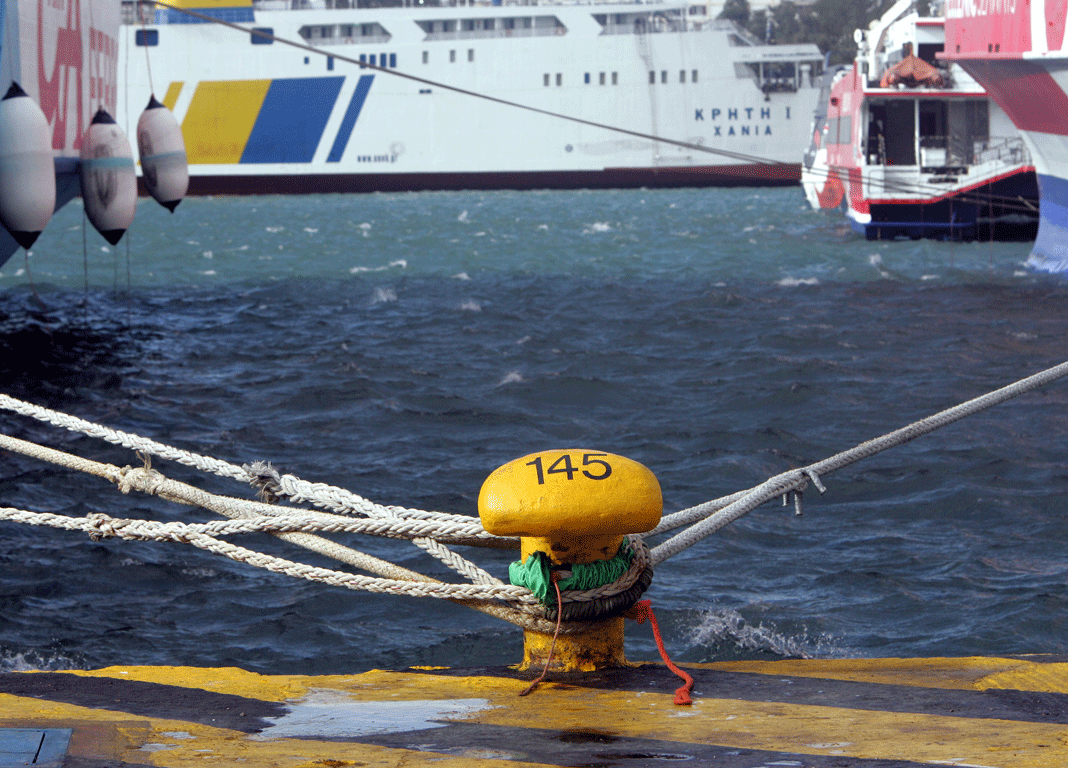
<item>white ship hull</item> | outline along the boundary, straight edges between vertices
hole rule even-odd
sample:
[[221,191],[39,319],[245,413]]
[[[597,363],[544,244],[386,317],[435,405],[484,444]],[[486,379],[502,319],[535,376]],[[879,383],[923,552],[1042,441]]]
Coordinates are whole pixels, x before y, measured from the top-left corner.
[[[448,189],[616,187],[797,183],[818,90],[820,51],[812,45],[758,46],[721,22],[691,23],[683,6],[641,4],[492,6],[290,10],[288,2],[252,6],[210,11],[214,16],[243,19],[242,28],[270,29],[276,38],[314,44],[315,51],[303,50],[214,23],[169,23],[189,18],[173,8],[149,12],[152,24],[127,24],[121,33],[118,122],[130,134],[152,93],[174,111],[185,135],[193,194]],[[632,132],[623,133],[453,91],[443,85]],[[385,69],[353,65],[361,56]],[[432,83],[399,77],[400,72]],[[653,136],[696,146],[679,146]]]

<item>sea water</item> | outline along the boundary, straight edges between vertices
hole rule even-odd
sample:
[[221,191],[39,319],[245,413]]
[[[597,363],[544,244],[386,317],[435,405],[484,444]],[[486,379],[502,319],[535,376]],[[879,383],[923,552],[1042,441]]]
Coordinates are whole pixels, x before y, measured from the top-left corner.
[[[798,188],[464,193],[188,199],[173,214],[142,200],[133,227],[115,248],[86,227],[78,202],[61,209],[28,256],[20,252],[0,269],[0,391],[238,465],[261,459],[302,478],[339,485],[381,503],[475,515],[480,484],[495,467],[531,452],[563,447],[619,453],[643,463],[657,475],[668,512],[747,488],[1065,360],[1068,289],[1061,279],[1027,271],[1028,243],[866,242],[835,218],[808,209]],[[693,662],[741,658],[1067,653],[1068,385],[1067,381],[1034,392],[823,478],[827,494],[805,493],[803,516],[772,502],[659,566],[648,593],[674,659]],[[92,668],[115,664],[231,665],[260,672],[340,673],[423,664],[510,664],[522,655],[519,629],[445,601],[365,594],[277,575],[181,545],[91,539],[80,534],[0,522],[0,669]],[[209,520],[208,513],[137,495],[123,496],[105,481],[3,452],[0,485],[4,505],[33,511],[171,520]],[[123,449],[2,413],[3,431],[95,460],[136,466],[141,460]],[[346,538],[347,544],[440,578],[450,573],[407,543]],[[154,469],[215,492],[250,497],[236,484],[156,459]],[[237,538],[242,545],[333,567],[262,534]],[[629,657],[656,658],[648,626],[628,625]],[[511,553],[464,549],[464,553],[504,579]]]

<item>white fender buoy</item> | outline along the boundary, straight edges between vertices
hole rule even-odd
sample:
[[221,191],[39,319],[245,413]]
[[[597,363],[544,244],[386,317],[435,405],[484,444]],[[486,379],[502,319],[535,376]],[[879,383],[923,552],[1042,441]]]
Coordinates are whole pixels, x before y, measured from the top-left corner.
[[54,213],[56,199],[56,181],[51,139],[52,132],[41,107],[14,81],[0,103],[0,220],[18,244],[29,250]]
[[94,117],[84,136],[80,154],[82,195],[87,216],[95,228],[113,245],[117,244],[132,222],[135,213],[137,193],[135,166],[129,141],[109,113],[100,108]]
[[176,119],[171,111],[153,96],[139,119],[137,130],[137,142],[145,187],[155,200],[172,212],[184,197],[188,189],[189,178],[186,152],[183,135]]

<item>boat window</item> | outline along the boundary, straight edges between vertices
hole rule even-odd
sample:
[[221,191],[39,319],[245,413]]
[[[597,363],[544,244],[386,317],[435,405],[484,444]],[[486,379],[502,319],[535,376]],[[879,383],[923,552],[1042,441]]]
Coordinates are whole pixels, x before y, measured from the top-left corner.
[[606,83],[606,73],[604,72],[600,72],[599,75],[599,84],[601,85],[605,85]]
[[467,59],[469,63],[474,61],[474,49],[468,49],[467,55]]
[[391,53],[389,56],[389,64],[390,68],[396,68],[397,64],[396,65],[397,58],[395,53]]
[[556,86],[559,86],[558,87],[562,85],[562,73],[557,73],[556,76]]
[[357,43],[377,43],[388,42],[392,36],[382,25],[377,23],[347,23],[335,25],[305,25],[298,30],[298,34],[306,41],[313,45],[350,44]]
[[655,71],[650,71],[649,74],[649,83],[651,84],[655,84],[656,80],[656,75]]
[[612,72],[612,85],[618,85],[618,72]]
[[886,103],[886,123],[884,131],[886,152],[886,164],[898,166],[916,166],[916,103],[914,99],[894,99]]
[[273,43],[273,37],[265,37],[254,33],[258,32],[273,36],[273,28],[264,28],[253,28],[249,38],[252,45],[269,45]]
[[422,63],[424,64],[428,64],[429,62],[429,51],[425,50],[422,53]]
[[547,88],[550,84],[550,74],[546,72],[543,76],[543,85]]
[[456,53],[455,49],[451,49],[449,53],[449,57],[450,63],[454,63],[456,60]]
[[159,37],[158,30],[139,29],[135,31],[135,45],[144,47],[149,46],[158,46],[159,42]]
[[680,70],[679,78],[679,82],[683,84],[686,82],[686,74],[685,70]]
[[845,115],[835,118],[828,119],[827,144],[850,144],[852,139],[852,115]]
[[664,71],[661,71],[661,82],[662,84],[666,84],[668,80],[668,74],[666,70],[662,70]]
[[590,72],[586,72],[584,76],[584,80],[585,84],[590,84],[591,80]]
[[697,83],[698,81],[698,70],[694,69],[691,73],[691,82],[693,83]]

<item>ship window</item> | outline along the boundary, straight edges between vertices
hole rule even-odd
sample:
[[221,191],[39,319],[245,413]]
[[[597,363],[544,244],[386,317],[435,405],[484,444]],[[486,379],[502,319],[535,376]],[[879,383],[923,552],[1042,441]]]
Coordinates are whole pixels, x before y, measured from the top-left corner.
[[397,55],[394,53],[389,54],[389,64],[390,68],[396,68]]
[[328,56],[327,59],[327,69],[329,70],[333,70],[334,68],[334,57],[332,56]]
[[691,82],[693,83],[697,83],[698,81],[698,70],[694,69],[691,73]]
[[158,46],[159,42],[159,37],[158,30],[136,30],[135,35],[135,45],[144,47],[149,46]]
[[649,83],[651,84],[655,84],[656,80],[656,75],[655,71],[650,71],[649,74]]
[[422,60],[423,64],[428,64],[429,62],[429,53],[426,49],[422,53]]
[[363,66],[366,62],[366,54],[360,54],[359,56],[359,60],[361,63],[361,68],[365,68]]
[[618,83],[618,72],[612,72],[612,85],[617,85]]
[[680,70],[679,81],[680,83],[684,84],[686,81],[686,74],[685,70]]
[[556,86],[559,86],[558,87],[562,85],[562,73],[557,73],[556,76]]
[[372,66],[377,66],[376,54],[370,54],[369,57],[368,63]]
[[590,73],[586,72],[584,76],[584,80],[585,84],[590,84],[591,80],[591,78]]
[[456,53],[455,49],[451,49],[453,50],[450,50],[450,63],[454,63],[456,60]]
[[474,60],[474,53],[475,55],[474,49],[468,49],[467,54],[467,58],[468,62],[473,62]]
[[259,32],[273,36],[273,28],[253,28],[252,33],[250,36],[250,42],[254,45],[269,45],[273,43],[273,37],[264,37],[254,33]]
[[661,72],[661,83],[666,84],[668,80],[668,74],[666,70],[662,71]]
[[550,74],[546,73],[543,76],[543,83],[546,87],[550,85]]
[[606,81],[606,74],[605,72],[601,72],[600,74],[599,72],[599,84],[601,85],[605,85]]

